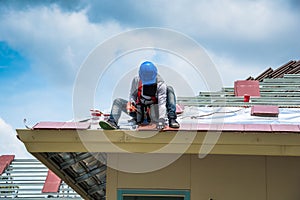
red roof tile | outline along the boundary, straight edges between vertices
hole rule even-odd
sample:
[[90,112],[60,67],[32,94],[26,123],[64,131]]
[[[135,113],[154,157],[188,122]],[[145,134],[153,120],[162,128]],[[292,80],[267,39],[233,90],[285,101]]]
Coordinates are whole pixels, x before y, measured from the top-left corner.
[[286,124],[272,124],[271,127],[273,132],[300,132],[300,127],[298,125]]
[[248,131],[253,132],[251,131],[260,132],[270,132],[272,131],[271,126],[270,124],[245,124],[244,127],[244,131]]
[[241,96],[248,95],[252,97],[254,97],[252,96],[258,97],[260,96],[259,81],[251,80],[239,80],[234,82],[234,92],[235,96]]
[[180,114],[183,113],[184,110],[184,106],[182,105],[176,104],[176,114]]
[[15,156],[16,155],[3,155],[1,156],[0,157],[0,175],[4,172],[6,168],[10,165],[13,160]]
[[279,113],[279,109],[278,106],[262,105],[255,105],[251,107],[251,115],[254,116],[260,116],[273,117],[277,117]]
[[45,193],[54,193],[58,192],[60,185],[62,180],[55,174],[51,171],[49,170],[43,187],[42,192]]
[[90,123],[86,122],[39,122],[32,128],[35,129],[88,129],[90,125]]
[[244,131],[244,125],[242,124],[224,124],[223,129],[225,131]]
[[[287,124],[225,124],[210,124],[198,123],[200,124],[192,123],[182,123],[180,128],[178,129],[173,129],[168,127],[163,130],[166,131],[172,131],[176,130],[181,131],[216,131],[235,132],[287,132],[291,132],[300,133],[300,127],[299,125]],[[150,124],[152,125],[141,126],[137,129],[140,131],[150,131],[156,130],[154,124]]]

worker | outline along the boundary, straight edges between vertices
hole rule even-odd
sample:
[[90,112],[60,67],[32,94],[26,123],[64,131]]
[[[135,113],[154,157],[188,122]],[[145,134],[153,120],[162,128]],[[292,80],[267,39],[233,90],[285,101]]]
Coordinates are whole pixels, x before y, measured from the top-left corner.
[[118,129],[118,122],[122,112],[124,112],[130,115],[136,123],[138,125],[152,123],[156,124],[157,129],[161,129],[165,128],[166,124],[166,116],[168,119],[168,123],[169,127],[174,128],[179,128],[180,126],[176,119],[177,118],[176,111],[176,97],[173,89],[170,85],[168,87],[157,71],[157,68],[152,62],[146,61],[140,65],[139,70],[139,75],[135,77],[132,81],[129,98],[129,101],[124,99],[120,98],[115,99],[112,106],[110,116],[107,121],[102,121],[98,124],[104,129]]

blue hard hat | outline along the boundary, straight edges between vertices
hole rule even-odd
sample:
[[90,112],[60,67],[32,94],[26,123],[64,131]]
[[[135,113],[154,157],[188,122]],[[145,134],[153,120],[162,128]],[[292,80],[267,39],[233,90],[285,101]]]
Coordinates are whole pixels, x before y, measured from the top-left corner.
[[156,83],[157,72],[157,68],[156,67],[152,62],[146,61],[140,65],[139,74],[139,76],[141,80],[143,85],[148,85]]

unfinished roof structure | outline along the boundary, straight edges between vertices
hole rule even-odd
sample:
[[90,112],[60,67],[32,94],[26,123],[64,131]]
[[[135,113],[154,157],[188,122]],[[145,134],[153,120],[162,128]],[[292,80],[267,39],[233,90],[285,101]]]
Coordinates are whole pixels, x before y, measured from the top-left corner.
[[[17,129],[18,137],[24,144],[29,152],[44,164],[69,185],[84,199],[106,199],[107,160],[110,154],[123,153],[149,153],[153,152],[165,154],[181,154],[181,147],[186,146],[189,137],[194,137],[183,154],[198,154],[201,147],[207,145],[206,135],[220,133],[218,138],[208,154],[221,155],[244,155],[267,156],[300,156],[300,123],[299,109],[300,105],[300,75],[294,73],[299,72],[299,62],[292,61],[277,70],[265,72],[256,79],[237,81],[233,87],[225,87],[217,92],[200,92],[198,96],[192,97],[178,97],[177,102],[183,108],[183,112],[177,116],[181,125],[180,129],[167,128],[160,132],[146,127],[134,128],[128,125],[127,118],[119,130],[110,131],[101,129],[90,121],[86,122],[40,122],[31,129]],[[171,141],[177,148],[167,148],[160,152],[161,148],[168,145]],[[144,138],[138,137],[142,135],[146,136]]]
[[281,66],[274,70],[271,67],[267,69],[262,73],[255,78],[251,77],[251,76],[246,80],[255,80],[262,81],[266,78],[273,79],[277,78],[281,78],[286,74],[300,74],[300,61],[289,61],[289,62]]

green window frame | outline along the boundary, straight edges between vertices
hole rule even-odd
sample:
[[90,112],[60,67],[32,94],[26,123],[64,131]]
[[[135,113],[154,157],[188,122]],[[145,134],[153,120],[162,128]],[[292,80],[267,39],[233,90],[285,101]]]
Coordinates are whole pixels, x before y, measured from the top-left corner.
[[188,190],[165,190],[141,189],[118,189],[117,192],[117,200],[124,200],[124,197],[129,196],[138,196],[143,197],[141,196],[157,197],[161,196],[168,197],[183,197],[183,200],[190,200],[190,191]]

